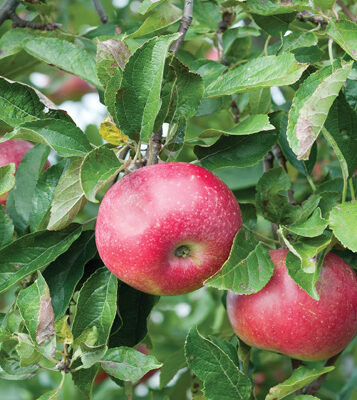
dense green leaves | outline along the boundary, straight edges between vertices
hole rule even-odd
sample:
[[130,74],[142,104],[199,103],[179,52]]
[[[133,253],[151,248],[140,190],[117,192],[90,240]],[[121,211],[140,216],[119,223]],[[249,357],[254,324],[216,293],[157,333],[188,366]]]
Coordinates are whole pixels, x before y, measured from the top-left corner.
[[299,159],[308,159],[311,147],[315,141],[323,126],[328,114],[328,112],[352,68],[352,63],[348,63],[338,68],[326,67],[311,75],[306,79],[300,87],[295,96],[289,114],[289,120],[287,130],[287,137],[291,147]]
[[88,153],[81,164],[80,171],[80,182],[83,192],[87,199],[93,202],[99,202],[96,199],[96,193],[107,183],[114,179],[122,167],[122,163],[118,159],[113,150],[103,146],[95,149]]
[[53,118],[67,120],[71,121],[71,120],[64,111],[54,110],[55,105],[39,92],[27,85],[17,82],[13,82],[3,78],[0,78],[0,119],[11,127],[15,127],[24,123],[35,120]]
[[47,119],[25,123],[20,125],[4,137],[7,139],[24,139],[48,145],[62,157],[84,156],[87,152],[91,150],[91,146],[87,138],[81,130],[73,124],[63,120]]
[[14,163],[10,163],[10,164],[3,166],[0,167],[0,195],[2,195],[6,193],[11,190],[15,183],[15,176],[14,178],[15,170],[15,165]]
[[120,89],[117,95],[117,99],[116,112],[120,128],[125,134],[136,139],[139,137],[146,143],[151,135],[155,120],[161,106],[160,95],[164,66],[167,51],[172,41],[178,38],[178,34],[173,34],[152,39],[147,42],[132,55],[126,65],[123,73],[123,77]]
[[350,249],[354,252],[357,252],[357,202],[353,201],[340,204],[333,207],[330,213],[329,220],[329,224],[335,235],[340,241],[343,245]]
[[320,376],[327,373],[331,371],[336,367],[330,366],[317,369],[310,369],[306,367],[300,367],[294,370],[290,378],[289,378],[282,383],[278,385],[271,388],[268,395],[267,394],[266,400],[279,400],[291,394],[312,382]]
[[195,146],[194,151],[200,162],[200,165],[210,170],[214,170],[227,167],[245,167],[253,165],[260,161],[272,147],[276,140],[276,134],[274,130],[270,132],[250,135],[228,136],[222,136],[214,145],[207,147]]
[[273,15],[278,14],[291,13],[297,11],[301,11],[305,10],[309,8],[310,4],[308,0],[293,0],[288,2],[282,1],[267,0],[263,2],[259,0],[249,0],[244,4],[250,12],[262,15]]
[[221,76],[206,88],[205,97],[214,97],[233,94],[251,89],[256,89],[280,85],[288,85],[296,82],[307,67],[307,64],[301,64],[297,63],[293,55],[288,53],[280,56],[269,56],[256,58],[243,65],[229,71],[225,74]]
[[101,361],[102,368],[109,374],[120,380],[128,381],[132,381],[134,382],[138,380],[151,370],[159,368],[163,365],[155,359],[155,357],[149,355],[145,355],[135,349],[123,346],[119,348],[113,348],[109,349]]
[[100,88],[101,86],[96,73],[95,58],[84,46],[56,38],[44,37],[34,37],[34,38],[25,42],[24,48],[28,53],[44,62],[51,64],[65,71],[76,75],[87,81],[95,86]]
[[273,274],[274,266],[272,262],[267,248],[256,240],[253,235],[243,228],[242,228],[235,237],[229,257],[219,272],[204,283],[208,286],[212,286],[221,289],[225,289],[240,294],[250,294],[255,293],[262,289],[268,282]]
[[48,225],[48,230],[57,230],[62,229],[68,225],[84,206],[86,201],[83,190],[80,183],[80,170],[82,159],[80,158],[75,158],[61,176],[56,187],[54,194],[54,200],[51,207],[50,218]]
[[96,327],[97,337],[96,345],[102,345],[106,343],[108,339],[110,330],[116,313],[116,299],[118,282],[116,277],[105,267],[99,269],[89,277],[82,287],[80,291],[77,303],[77,308],[72,327],[72,332],[75,340],[86,331],[93,327]]
[[80,279],[82,278],[85,264],[96,255],[96,249],[93,231],[85,231],[78,240],[74,242],[67,252],[60,256],[45,269],[44,275],[50,291],[52,304],[56,321],[65,314],[76,287]]
[[287,230],[298,235],[306,237],[315,237],[321,235],[327,226],[328,222],[321,216],[321,208],[316,208],[313,213],[306,221],[294,224],[286,227]]
[[236,399],[249,400],[251,392],[251,383],[248,377],[243,374],[240,370],[238,356],[235,347],[231,344],[215,337],[205,338],[198,332],[196,328],[192,328],[187,337],[185,347],[185,353],[187,364],[193,371],[204,383],[204,392],[206,397],[211,400],[219,399]]
[[0,292],[4,291],[26,276],[46,266],[56,259],[60,254],[64,253],[79,236],[81,232],[81,228],[77,226],[73,226],[58,232],[41,231],[26,235],[0,250],[0,257],[1,261],[0,268]]
[[51,302],[50,293],[47,285],[43,277],[39,271],[38,276],[35,282],[30,286],[20,292],[17,299],[17,303],[21,314],[25,322],[25,324],[33,341],[40,350],[41,352],[50,357],[54,357],[56,348],[56,338],[54,324],[54,314]]
[[2,248],[13,240],[14,231],[14,227],[13,223],[9,217],[4,211],[4,207],[0,204],[0,248]]
[[346,52],[348,54],[355,60],[357,60],[357,24],[354,22],[346,20],[335,21],[335,22],[331,21],[328,25],[326,30],[329,36],[341,46]]
[[39,144],[28,151],[23,158],[16,171],[16,186],[10,193],[7,202],[7,211],[12,218],[14,222],[16,230],[20,233],[24,233],[26,228],[29,224],[29,220],[32,209],[32,200],[36,187],[39,176],[45,165],[49,152],[49,148]]

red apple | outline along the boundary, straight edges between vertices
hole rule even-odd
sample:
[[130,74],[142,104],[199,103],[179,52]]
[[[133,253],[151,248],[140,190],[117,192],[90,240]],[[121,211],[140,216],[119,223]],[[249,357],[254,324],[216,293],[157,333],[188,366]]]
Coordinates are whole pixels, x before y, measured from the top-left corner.
[[67,100],[75,101],[79,101],[86,94],[95,91],[94,87],[82,79],[76,76],[71,76],[54,92],[48,94],[48,97],[57,104],[59,104]]
[[215,61],[219,61],[219,53],[217,48],[216,47],[212,47],[206,54],[205,57],[206,59]]
[[193,164],[176,162],[148,166],[137,170],[121,179],[105,195],[100,206],[96,226],[96,242],[99,253],[105,265],[121,280],[141,291],[158,295],[176,295],[190,292],[202,286],[203,281],[218,271],[227,258],[235,235],[242,225],[240,210],[235,198],[229,188],[217,177],[206,169]]
[[357,278],[352,268],[339,257],[331,253],[327,254],[316,286],[320,297],[319,301],[313,299],[292,280],[285,265],[286,250],[271,250],[270,255],[275,267],[273,277],[269,282],[260,292],[250,295],[237,295],[229,292],[227,298],[227,310],[230,321],[234,330],[243,341],[252,346],[285,354],[293,358],[309,361],[319,361],[334,356],[344,349],[357,333]]

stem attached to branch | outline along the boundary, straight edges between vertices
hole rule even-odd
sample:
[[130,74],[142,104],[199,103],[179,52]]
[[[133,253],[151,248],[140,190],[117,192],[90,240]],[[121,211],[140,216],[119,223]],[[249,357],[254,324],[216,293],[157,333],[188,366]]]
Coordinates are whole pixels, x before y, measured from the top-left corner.
[[187,31],[191,24],[193,16],[193,8],[194,0],[185,0],[185,2],[183,14],[178,31],[182,35],[175,41],[174,41],[169,51],[176,55],[182,42],[184,41],[184,38]]
[[153,133],[150,140],[149,147],[149,158],[148,163],[149,165],[153,164],[157,164],[159,159],[159,155],[162,147],[162,141],[161,143],[163,131],[161,127],[158,131]]
[[108,21],[109,20],[107,15],[102,5],[100,0],[92,0],[97,13],[99,17],[101,22],[104,24],[106,24]]

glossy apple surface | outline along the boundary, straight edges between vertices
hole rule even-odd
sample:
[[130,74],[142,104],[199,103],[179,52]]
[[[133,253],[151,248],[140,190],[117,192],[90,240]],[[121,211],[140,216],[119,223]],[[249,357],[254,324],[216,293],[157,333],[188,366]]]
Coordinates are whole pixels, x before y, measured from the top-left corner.
[[216,176],[202,167],[187,163],[165,163],[145,167],[127,175],[114,185],[105,195],[100,206],[96,226],[96,240],[98,251],[105,265],[121,280],[141,291],[159,295],[176,295],[190,292],[202,286],[203,281],[218,271],[228,256],[234,236],[242,224],[240,209],[234,196],[228,187]]
[[270,254],[275,267],[273,277],[269,282],[260,292],[250,295],[236,295],[230,292],[227,296],[227,310],[233,329],[242,340],[253,347],[279,352],[301,360],[312,361],[324,360],[337,354],[344,349],[357,333],[357,278],[352,268],[339,257],[331,253],[327,254],[317,284],[317,290],[320,296],[319,301],[313,299],[292,280],[285,265],[286,250],[271,250]]
[[[8,141],[0,143],[0,166],[4,166],[10,163],[15,163],[15,170],[16,170],[22,159],[27,151],[31,149],[34,145],[28,141],[20,140],[8,140]],[[0,197],[0,204],[6,205],[7,193]],[[47,161],[46,164],[45,169],[49,167],[50,165]]]

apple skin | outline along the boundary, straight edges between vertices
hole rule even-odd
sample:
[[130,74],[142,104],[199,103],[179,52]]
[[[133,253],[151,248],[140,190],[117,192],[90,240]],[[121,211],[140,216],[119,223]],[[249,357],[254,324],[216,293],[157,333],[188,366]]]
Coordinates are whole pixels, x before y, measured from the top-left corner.
[[321,300],[316,301],[297,285],[289,275],[284,261],[289,250],[271,250],[270,255],[275,267],[273,276],[266,286],[256,294],[248,295],[237,295],[229,292],[227,296],[227,312],[232,326],[237,335],[246,343],[257,348],[279,352],[294,358],[307,361],[319,361],[332,357],[344,349],[357,333],[357,278],[352,268],[339,257],[331,253],[327,254],[316,286]]
[[[104,197],[99,209],[96,226],[96,242],[100,257],[112,273],[129,285],[143,292],[158,295],[176,295],[190,292],[201,287],[204,281],[219,270],[227,258],[235,235],[242,225],[240,209],[232,192],[219,178],[209,171],[199,166],[187,163],[174,162],[148,166],[137,170],[124,177],[109,190]],[[182,249],[190,251],[188,255],[177,255]]]
[[[26,152],[29,151],[34,145],[28,141],[20,140],[8,140],[8,141],[0,143],[0,166],[4,166],[10,163],[15,163],[15,172]],[[7,199],[8,193],[4,193],[6,194],[0,196],[0,204],[5,205]],[[48,168],[50,165],[47,161],[44,170]]]

